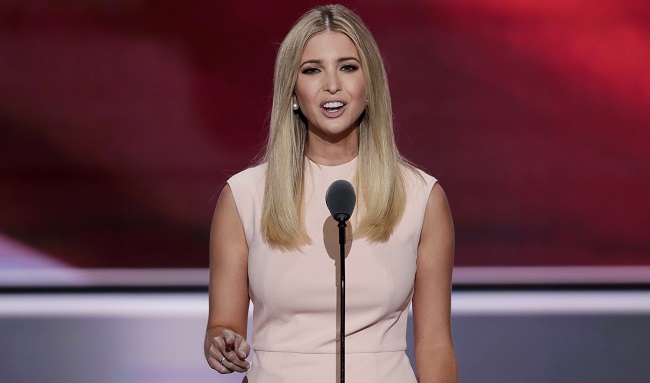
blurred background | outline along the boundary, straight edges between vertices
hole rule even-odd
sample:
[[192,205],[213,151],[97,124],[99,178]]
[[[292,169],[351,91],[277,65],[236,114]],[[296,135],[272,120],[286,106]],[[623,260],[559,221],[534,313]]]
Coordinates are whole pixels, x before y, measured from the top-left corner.
[[[37,382],[58,371],[66,377],[54,381],[158,382],[218,380],[201,359],[202,334],[207,307],[208,232],[216,198],[228,177],[252,164],[264,146],[270,111],[275,52],[296,18],[320,2],[96,0],[3,0],[0,4],[0,308],[0,351],[8,364],[0,366],[7,382]],[[650,307],[645,291],[650,282],[650,3],[643,0],[598,1],[384,0],[344,2],[364,19],[379,44],[389,76],[399,148],[405,156],[439,179],[448,194],[457,230],[454,318],[462,381],[643,381],[650,371],[635,354],[650,337],[645,325]],[[165,351],[169,357],[151,358],[148,371],[132,372],[149,348],[136,353],[135,343]],[[576,357],[590,375],[571,375],[565,361]],[[511,332],[519,327],[524,334],[537,334],[532,343],[512,344],[526,339]],[[42,347],[44,340],[69,350],[68,354]],[[161,343],[160,332],[177,334],[172,343]],[[98,345],[119,342],[110,352]],[[603,351],[585,357],[584,349]],[[504,360],[527,368],[518,371]],[[570,337],[573,347],[562,347]]]

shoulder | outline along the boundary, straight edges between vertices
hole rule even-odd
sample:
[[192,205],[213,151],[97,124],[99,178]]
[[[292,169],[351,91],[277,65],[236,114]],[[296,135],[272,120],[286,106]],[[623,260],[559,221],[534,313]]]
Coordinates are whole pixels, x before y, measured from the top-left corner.
[[235,195],[243,193],[248,193],[257,191],[264,188],[266,175],[266,164],[260,164],[241,171],[228,179],[227,183]]
[[265,186],[266,170],[266,164],[261,164],[246,169],[230,177],[227,182],[238,207],[242,208],[244,204],[250,205],[261,198],[263,194]]
[[246,237],[247,242],[250,243],[254,237],[256,217],[260,214],[265,186],[266,170],[266,164],[261,164],[246,169],[234,175],[228,179],[227,184],[243,227]]
[[414,194],[420,194],[428,197],[432,189],[438,182],[438,180],[423,170],[411,164],[402,164],[401,168],[404,179],[406,191],[410,196]]

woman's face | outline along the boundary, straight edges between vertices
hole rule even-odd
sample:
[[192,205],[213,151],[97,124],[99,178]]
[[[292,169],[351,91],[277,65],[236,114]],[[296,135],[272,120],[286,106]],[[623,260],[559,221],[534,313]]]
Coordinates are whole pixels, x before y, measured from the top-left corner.
[[366,106],[365,80],[361,65],[361,61],[355,45],[345,34],[339,32],[325,31],[310,38],[306,44],[301,57],[298,76],[295,86],[295,94],[302,113],[308,121],[308,130],[328,140],[334,140],[345,136],[358,127],[359,118]]

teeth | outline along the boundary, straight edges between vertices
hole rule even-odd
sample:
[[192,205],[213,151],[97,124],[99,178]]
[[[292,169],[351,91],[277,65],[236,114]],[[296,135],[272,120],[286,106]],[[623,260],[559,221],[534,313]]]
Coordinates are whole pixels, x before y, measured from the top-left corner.
[[322,107],[330,109],[341,108],[343,105],[343,103],[341,102],[328,102]]

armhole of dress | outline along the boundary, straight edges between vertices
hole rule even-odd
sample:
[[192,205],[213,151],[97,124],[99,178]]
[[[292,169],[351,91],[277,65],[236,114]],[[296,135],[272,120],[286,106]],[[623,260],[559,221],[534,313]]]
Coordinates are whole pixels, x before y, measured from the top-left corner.
[[421,176],[424,183],[424,192],[422,204],[421,215],[419,218],[420,226],[420,232],[418,236],[418,245],[420,240],[425,217],[426,211],[428,205],[428,201],[431,196],[433,189],[439,182],[435,177],[431,176],[426,173],[421,171]]
[[235,203],[235,208],[236,206],[238,216],[243,229],[248,247],[250,248],[250,234],[247,229],[247,225],[245,224],[241,210],[241,202],[239,198],[238,188],[234,185],[233,186],[232,178],[226,181],[231,190],[231,194]]

